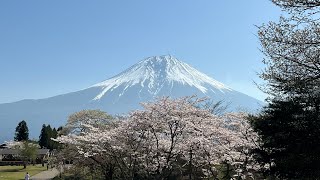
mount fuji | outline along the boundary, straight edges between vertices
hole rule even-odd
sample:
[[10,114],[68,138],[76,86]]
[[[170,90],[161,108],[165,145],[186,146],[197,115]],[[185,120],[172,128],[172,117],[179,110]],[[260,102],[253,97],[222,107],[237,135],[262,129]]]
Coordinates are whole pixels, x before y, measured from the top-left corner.
[[0,142],[6,140],[12,139],[14,134],[15,128],[19,121],[26,120],[29,128],[31,138],[38,138],[42,124],[49,124],[52,126],[57,127],[65,124],[68,116],[77,111],[85,109],[100,109],[110,114],[119,114],[128,113],[129,111],[141,108],[139,102],[151,101],[158,97],[164,96],[177,97],[196,95],[199,97],[206,97],[210,98],[214,101],[218,101],[222,100],[229,104],[228,109],[230,111],[246,110],[250,112],[254,112],[262,106],[263,102],[242,93],[238,92],[200,72],[194,68],[170,55],[164,56],[155,56],[147,58],[139,62],[118,75],[87,88],[79,91],[43,99],[33,100],[24,100],[12,103],[0,104],[0,119],[2,123],[0,127]]

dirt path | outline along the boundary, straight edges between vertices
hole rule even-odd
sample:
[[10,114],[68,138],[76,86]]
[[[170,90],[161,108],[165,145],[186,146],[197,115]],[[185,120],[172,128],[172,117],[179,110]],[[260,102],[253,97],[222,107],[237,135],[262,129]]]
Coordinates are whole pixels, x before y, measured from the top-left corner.
[[30,178],[32,180],[50,180],[59,175],[61,173],[55,168],[51,169],[50,169],[46,171],[41,172],[35,175]]

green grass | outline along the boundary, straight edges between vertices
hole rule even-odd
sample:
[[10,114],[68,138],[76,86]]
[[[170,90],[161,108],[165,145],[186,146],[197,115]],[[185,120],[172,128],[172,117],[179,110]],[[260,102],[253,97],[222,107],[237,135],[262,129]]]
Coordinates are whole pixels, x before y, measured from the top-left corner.
[[26,169],[23,169],[23,166],[0,166],[0,179],[3,180],[24,180],[24,175],[25,177],[26,172],[29,172],[30,176],[32,176],[46,170],[46,167],[42,167],[41,165],[32,166],[34,165],[28,165]]

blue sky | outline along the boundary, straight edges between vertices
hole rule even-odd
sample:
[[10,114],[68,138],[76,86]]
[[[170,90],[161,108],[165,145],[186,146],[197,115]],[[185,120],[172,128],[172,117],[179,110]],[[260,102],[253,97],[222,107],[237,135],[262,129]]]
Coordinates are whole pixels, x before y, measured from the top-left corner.
[[262,100],[266,96],[258,90],[253,81],[262,82],[257,75],[263,68],[262,60],[263,56],[259,50],[260,46],[255,25],[260,25],[271,20],[277,20],[281,11],[268,0],[226,0],[222,1],[210,0],[106,0],[58,0],[54,1],[32,0],[28,1],[4,0],[0,2],[0,103],[11,102],[23,99],[32,99],[43,98],[74,91],[82,89],[113,76],[146,57],[157,55],[171,54],[201,71],[235,89]]

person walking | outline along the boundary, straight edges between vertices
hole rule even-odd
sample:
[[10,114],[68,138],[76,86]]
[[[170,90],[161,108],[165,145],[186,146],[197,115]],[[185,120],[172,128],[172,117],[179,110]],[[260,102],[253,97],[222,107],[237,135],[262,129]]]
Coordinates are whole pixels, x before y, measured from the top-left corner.
[[28,172],[27,172],[25,176],[25,180],[29,180],[30,178],[30,176]]

